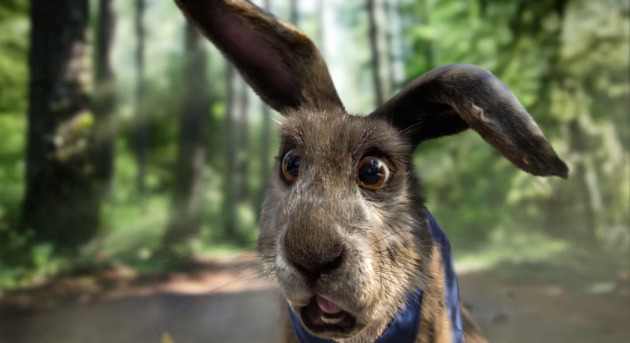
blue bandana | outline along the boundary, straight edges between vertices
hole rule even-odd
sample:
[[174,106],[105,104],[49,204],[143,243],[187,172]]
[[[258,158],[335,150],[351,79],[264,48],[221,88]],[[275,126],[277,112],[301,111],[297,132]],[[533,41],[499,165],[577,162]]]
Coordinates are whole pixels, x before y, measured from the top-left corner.
[[[435,243],[439,245],[442,255],[442,268],[444,277],[446,304],[453,331],[453,343],[463,343],[463,333],[459,305],[458,284],[453,265],[450,248],[450,243],[445,233],[439,226],[430,212],[426,210],[429,227]],[[407,296],[405,307],[399,311],[387,328],[374,343],[414,343],[418,334],[422,300],[422,291],[418,290]],[[290,317],[294,331],[300,343],[332,343],[332,341],[314,336],[304,329],[297,317],[289,307]]]

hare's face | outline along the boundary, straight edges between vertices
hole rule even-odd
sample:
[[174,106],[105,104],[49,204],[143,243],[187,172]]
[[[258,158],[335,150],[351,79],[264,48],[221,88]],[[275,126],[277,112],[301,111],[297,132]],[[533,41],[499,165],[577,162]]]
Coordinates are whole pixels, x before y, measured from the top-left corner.
[[531,174],[567,176],[568,168],[559,158],[534,121],[512,93],[493,74],[474,66],[457,64],[438,67],[422,75],[367,117],[356,117],[346,114],[323,59],[312,42],[296,28],[265,13],[247,1],[231,0],[176,0],[177,4],[239,70],[245,79],[267,104],[287,117],[281,128],[282,141],[280,153],[263,208],[258,249],[270,272],[275,274],[291,306],[306,328],[323,337],[349,337],[376,320],[387,323],[403,304],[404,296],[413,287],[421,286],[430,255],[431,238],[425,221],[419,184],[413,173],[410,156],[415,146],[423,141],[460,132],[471,127],[514,164]]
[[422,284],[422,276],[430,257],[431,239],[425,224],[418,184],[410,165],[411,146],[401,139],[396,129],[384,121],[366,117],[357,117],[333,111],[302,111],[289,115],[280,128],[282,143],[263,211],[258,249],[268,269],[276,276],[280,286],[289,303],[306,328],[323,337],[348,337],[377,319],[390,318],[401,307],[405,294]]

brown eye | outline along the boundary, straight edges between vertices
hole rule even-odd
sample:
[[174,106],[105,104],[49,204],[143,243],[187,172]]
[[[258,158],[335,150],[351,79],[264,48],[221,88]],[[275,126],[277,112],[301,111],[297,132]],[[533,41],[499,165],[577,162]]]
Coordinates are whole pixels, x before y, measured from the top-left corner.
[[378,158],[369,156],[362,159],[357,166],[356,175],[356,182],[362,187],[370,189],[380,189],[384,187],[390,176],[390,171],[386,163]]
[[285,179],[290,182],[294,182],[297,178],[299,174],[299,169],[301,161],[302,151],[303,150],[295,148],[297,149],[292,149],[287,152],[284,157],[282,163],[282,173]]

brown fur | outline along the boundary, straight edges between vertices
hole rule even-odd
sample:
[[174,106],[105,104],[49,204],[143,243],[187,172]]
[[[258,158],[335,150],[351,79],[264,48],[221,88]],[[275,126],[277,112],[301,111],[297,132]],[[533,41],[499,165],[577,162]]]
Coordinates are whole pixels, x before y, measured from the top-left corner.
[[460,306],[461,315],[464,333],[464,339],[466,343],[487,343],[486,339],[483,335],[482,331],[474,321],[468,311],[464,306]]
[[[208,37],[239,70],[246,80],[265,102],[285,116],[285,120],[280,126],[281,146],[262,208],[257,249],[266,271],[277,279],[283,295],[279,334],[280,342],[296,342],[286,308],[287,302],[304,326],[318,336],[345,343],[369,343],[378,338],[404,303],[406,295],[419,288],[424,291],[418,343],[451,342],[451,326],[445,304],[440,251],[434,243],[428,227],[421,187],[412,164],[412,153],[419,142],[472,128],[518,167],[535,175],[554,175],[566,177],[568,171],[533,120],[511,92],[491,73],[471,65],[451,65],[439,67],[421,76],[369,116],[354,116],[347,113],[337,94],[324,61],[312,42],[296,28],[275,18],[243,0],[175,0],[182,10]],[[333,302],[354,320],[343,329],[320,325],[309,328],[309,314],[304,315],[316,297],[324,297]],[[355,179],[359,162],[368,156],[381,159],[389,171],[390,178],[378,190],[364,187]],[[283,176],[281,162],[286,153],[294,149],[301,151],[298,176],[292,181]],[[466,342],[486,342],[466,310],[461,309]]]
[[433,246],[433,258],[430,265],[429,272],[431,278],[427,285],[422,302],[421,315],[419,335],[415,343],[448,342],[452,342],[451,324],[448,318],[448,312],[444,303],[445,299],[444,280],[443,281],[441,256],[438,246]]

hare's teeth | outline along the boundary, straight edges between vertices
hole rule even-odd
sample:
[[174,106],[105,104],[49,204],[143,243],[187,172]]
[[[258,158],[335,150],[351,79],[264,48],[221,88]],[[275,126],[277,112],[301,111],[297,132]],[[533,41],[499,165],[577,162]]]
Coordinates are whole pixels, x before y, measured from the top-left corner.
[[333,318],[325,317],[327,316],[323,315],[320,317],[323,322],[327,324],[336,324],[340,322],[344,319],[344,316],[337,317]]

